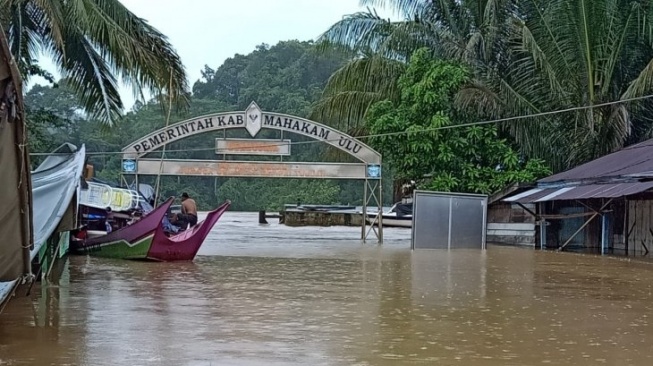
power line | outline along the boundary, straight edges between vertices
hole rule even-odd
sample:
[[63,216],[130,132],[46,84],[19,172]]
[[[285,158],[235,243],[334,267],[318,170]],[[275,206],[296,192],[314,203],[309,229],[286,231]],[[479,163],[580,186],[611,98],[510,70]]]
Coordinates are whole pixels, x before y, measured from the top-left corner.
[[[360,140],[378,137],[395,136],[419,133],[432,132],[457,128],[469,127],[528,119],[576,111],[608,106],[653,98],[653,94],[642,96],[634,97],[616,101],[607,102],[586,106],[580,106],[545,112],[496,119],[458,124],[439,127],[419,129],[414,131],[401,131],[377,134],[372,134],[354,137],[355,139]],[[334,143],[339,141],[339,139],[326,139],[322,140],[298,141],[286,143],[269,144],[257,146],[252,146],[250,148],[275,146],[298,145],[310,144],[324,142],[330,142]],[[191,152],[216,151],[216,154],[222,154],[214,147],[210,148],[202,148],[180,149],[173,150],[167,149],[167,153],[174,152]],[[107,151],[103,152],[86,152],[86,155],[92,156],[113,155],[123,154],[126,152],[120,151]],[[62,153],[30,153],[30,155],[37,156],[69,155]],[[153,151],[149,153],[156,153],[161,151]]]

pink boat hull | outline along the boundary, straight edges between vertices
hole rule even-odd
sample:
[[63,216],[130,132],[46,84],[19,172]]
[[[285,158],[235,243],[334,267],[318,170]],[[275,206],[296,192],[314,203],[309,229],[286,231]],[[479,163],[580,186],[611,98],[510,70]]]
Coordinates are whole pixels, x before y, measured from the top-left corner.
[[158,261],[192,261],[195,257],[201,246],[213,227],[224,213],[230,206],[231,202],[227,201],[213,211],[209,212],[204,220],[200,222],[192,228],[173,236],[167,237],[164,232],[162,227],[158,228],[147,256],[148,259]]

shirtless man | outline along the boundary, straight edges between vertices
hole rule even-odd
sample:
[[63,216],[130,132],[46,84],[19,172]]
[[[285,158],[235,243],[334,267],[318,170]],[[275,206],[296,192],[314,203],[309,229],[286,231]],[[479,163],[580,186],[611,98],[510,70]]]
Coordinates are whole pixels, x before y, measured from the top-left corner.
[[196,225],[198,220],[197,213],[196,203],[193,199],[189,197],[188,193],[184,192],[181,196],[181,213],[185,216],[186,220],[190,225],[191,228]]

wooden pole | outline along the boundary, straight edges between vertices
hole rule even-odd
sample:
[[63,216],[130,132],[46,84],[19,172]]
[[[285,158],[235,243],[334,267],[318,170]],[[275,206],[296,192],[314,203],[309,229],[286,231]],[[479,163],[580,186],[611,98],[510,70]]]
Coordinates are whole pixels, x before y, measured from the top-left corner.
[[382,185],[383,183],[382,178],[379,178],[378,185],[379,183],[378,211],[379,209],[378,225],[379,229],[378,234],[378,240],[379,244],[383,244],[384,239],[383,236],[383,198],[382,199],[383,192]]
[[364,243],[366,240],[366,235],[367,213],[367,209],[368,187],[368,182],[367,177],[364,181],[364,193],[363,198],[362,215],[362,219],[361,238]]

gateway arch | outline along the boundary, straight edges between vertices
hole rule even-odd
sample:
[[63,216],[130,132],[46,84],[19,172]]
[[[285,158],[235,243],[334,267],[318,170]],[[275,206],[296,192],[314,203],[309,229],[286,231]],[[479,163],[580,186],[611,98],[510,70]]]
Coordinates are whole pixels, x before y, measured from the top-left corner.
[[[245,111],[235,111],[210,114],[181,121],[152,132],[134,141],[122,149],[122,176],[133,176],[137,184],[139,175],[200,176],[227,177],[288,178],[337,179],[364,180],[363,203],[363,218],[367,217],[367,207],[372,206],[378,207],[378,214],[374,216],[368,230],[367,220],[362,219],[361,238],[364,242],[372,231],[376,235],[379,243],[383,243],[381,164],[381,154],[362,142],[351,136],[326,125],[296,116],[264,111],[253,101]],[[147,154],[158,150],[169,144],[192,136],[215,131],[238,130],[247,130],[250,138],[216,138],[216,155],[224,158],[213,160],[163,159],[146,158]],[[327,144],[348,154],[356,159],[357,163],[311,162],[293,162],[283,161],[283,156],[290,156],[292,140],[283,138],[285,132],[302,135]],[[226,155],[255,156],[277,156],[280,160],[272,161],[252,161],[226,160]],[[254,139],[262,129],[280,130],[280,139]]]

